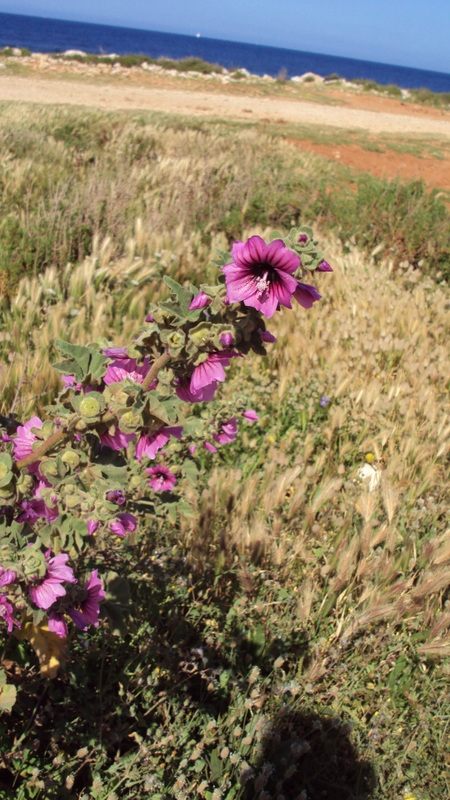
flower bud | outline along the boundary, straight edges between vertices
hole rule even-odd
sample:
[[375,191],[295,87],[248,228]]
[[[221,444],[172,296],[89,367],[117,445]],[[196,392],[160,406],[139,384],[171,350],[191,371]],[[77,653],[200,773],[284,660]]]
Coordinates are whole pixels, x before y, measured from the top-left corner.
[[101,410],[100,403],[94,398],[88,396],[83,398],[80,402],[79,407],[80,413],[84,416],[90,418],[95,417],[99,414]]
[[68,450],[63,453],[61,457],[63,462],[69,465],[70,467],[75,468],[79,465],[80,461],[80,456],[73,450]]
[[74,495],[66,495],[64,501],[66,508],[71,509],[72,509],[76,508],[79,504],[79,500],[78,496]]
[[47,563],[43,553],[36,549],[36,547],[25,548],[22,564],[22,567],[25,577],[29,579],[39,579],[44,578],[47,570]]
[[42,474],[46,477],[58,477],[58,472],[57,465],[55,461],[50,459],[46,459],[41,461],[39,465],[39,469]]

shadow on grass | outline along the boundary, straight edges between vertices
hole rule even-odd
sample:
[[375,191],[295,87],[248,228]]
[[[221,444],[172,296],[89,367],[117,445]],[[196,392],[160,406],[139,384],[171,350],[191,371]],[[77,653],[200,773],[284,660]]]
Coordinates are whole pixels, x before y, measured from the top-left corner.
[[285,800],[371,800],[375,787],[375,775],[372,765],[359,757],[349,737],[351,726],[338,718],[327,717],[307,711],[303,712],[293,711],[286,707],[281,709],[276,717],[269,723],[267,732],[263,740],[259,763],[254,770],[254,777],[250,776],[243,795],[244,800],[274,800],[279,798]]

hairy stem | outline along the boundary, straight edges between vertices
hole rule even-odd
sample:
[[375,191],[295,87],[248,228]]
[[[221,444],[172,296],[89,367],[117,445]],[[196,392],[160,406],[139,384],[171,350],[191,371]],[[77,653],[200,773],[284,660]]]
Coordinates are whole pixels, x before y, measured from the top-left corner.
[[145,390],[149,389],[150,385],[161,369],[170,361],[171,357],[168,353],[164,353],[155,361],[150,370],[144,379],[141,387]]

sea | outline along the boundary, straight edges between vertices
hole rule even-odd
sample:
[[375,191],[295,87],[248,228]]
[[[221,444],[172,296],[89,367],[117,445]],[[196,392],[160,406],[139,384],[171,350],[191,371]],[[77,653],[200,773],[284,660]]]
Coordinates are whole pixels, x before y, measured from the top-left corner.
[[450,92],[450,74],[329,55],[251,44],[247,44],[207,38],[200,35],[190,36],[122,27],[0,13],[0,48],[7,46],[27,48],[33,52],[52,53],[76,50],[99,54],[135,54],[148,56],[153,58],[166,57],[173,59],[195,56],[209,62],[219,64],[228,69],[246,68],[251,74],[277,76],[282,73],[288,78],[310,72],[325,76],[335,74],[347,79],[361,78],[372,80],[384,85],[393,84],[403,88],[426,88],[436,92]]

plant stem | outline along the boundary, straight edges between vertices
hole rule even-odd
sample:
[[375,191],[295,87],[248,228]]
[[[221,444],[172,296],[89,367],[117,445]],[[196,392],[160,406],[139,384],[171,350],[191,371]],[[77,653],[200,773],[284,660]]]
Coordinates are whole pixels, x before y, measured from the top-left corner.
[[[80,418],[78,415],[70,424],[67,428],[61,429],[55,432],[35,450],[15,463],[19,470],[20,469],[38,461],[50,450],[62,441],[69,437],[75,424]],[[148,390],[152,382],[162,368],[169,362],[171,357],[168,353],[164,353],[154,362],[150,370],[144,379],[142,385],[143,390]],[[107,423],[111,422],[115,420],[115,415],[108,411],[102,415],[101,421]],[[98,420],[91,424],[93,425],[97,424]]]
[[171,357],[169,353],[164,353],[154,362],[150,370],[147,374],[143,381],[142,386],[143,390],[148,390],[152,382],[162,368],[170,361]]

